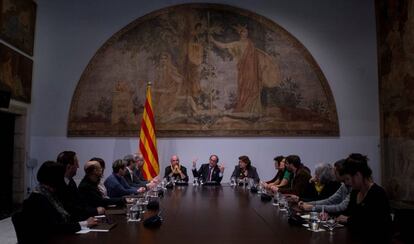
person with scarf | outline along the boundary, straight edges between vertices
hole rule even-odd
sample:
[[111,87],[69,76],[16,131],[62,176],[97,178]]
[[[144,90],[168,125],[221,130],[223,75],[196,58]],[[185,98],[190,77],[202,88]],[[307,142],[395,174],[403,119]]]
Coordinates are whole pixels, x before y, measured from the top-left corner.
[[24,233],[23,240],[18,235],[19,243],[43,243],[54,235],[63,234],[74,233],[78,231],[83,227],[90,227],[97,224],[97,219],[90,217],[84,221],[78,222],[70,215],[56,196],[56,190],[63,184],[64,170],[63,166],[53,161],[46,161],[40,167],[37,174],[37,179],[39,184],[26,200],[24,201],[20,217],[19,230],[15,230],[18,233]]

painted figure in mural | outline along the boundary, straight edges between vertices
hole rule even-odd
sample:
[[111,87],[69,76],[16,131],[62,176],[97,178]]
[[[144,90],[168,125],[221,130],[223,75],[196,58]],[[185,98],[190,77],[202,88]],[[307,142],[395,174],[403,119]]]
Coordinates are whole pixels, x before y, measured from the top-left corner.
[[112,125],[119,124],[126,124],[133,123],[137,121],[134,117],[133,111],[134,107],[133,102],[131,98],[132,94],[131,90],[127,82],[123,81],[118,81],[115,86],[112,92],[112,106],[111,123]]
[[278,66],[273,62],[271,57],[264,52],[256,48],[255,47],[253,41],[249,39],[247,26],[237,25],[232,27],[239,33],[240,39],[237,41],[226,43],[220,42],[216,40],[210,35],[210,39],[216,46],[222,49],[227,49],[233,57],[235,57],[237,61],[237,94],[236,103],[233,112],[246,112],[254,116],[259,116],[262,111],[260,96],[261,90],[263,86],[268,86],[273,87],[280,83],[281,80]]
[[157,78],[155,82],[152,90],[153,94],[153,101],[155,113],[158,117],[158,120],[172,119],[173,112],[177,105],[177,103],[185,97],[182,93],[182,88],[183,76],[179,72],[177,68],[173,63],[171,55],[167,52],[163,52],[160,56],[159,62],[159,66],[157,68]]
[[197,23],[194,27],[190,34],[191,36],[190,40],[188,44],[188,67],[187,78],[189,82],[189,87],[186,89],[189,89],[189,95],[193,97],[197,97],[201,91],[200,82],[200,76],[199,67],[203,61],[204,52],[203,45],[201,41],[203,31],[201,23]]
[[6,51],[3,60],[0,60],[0,81],[2,86],[5,85],[10,92],[16,97],[20,97],[24,96],[24,92],[21,79],[14,71],[13,68],[13,61],[12,54]]

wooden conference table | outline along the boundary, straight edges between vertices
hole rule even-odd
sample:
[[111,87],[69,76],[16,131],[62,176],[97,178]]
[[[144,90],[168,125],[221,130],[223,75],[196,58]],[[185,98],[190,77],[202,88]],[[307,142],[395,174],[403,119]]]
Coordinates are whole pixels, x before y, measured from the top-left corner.
[[162,211],[163,223],[159,229],[146,229],[141,222],[127,222],[126,215],[111,215],[112,219],[117,222],[117,226],[108,232],[92,232],[85,234],[77,234],[61,236],[53,240],[52,243],[117,243],[121,244],[136,243],[154,244],[159,243],[193,243],[197,244],[234,243],[239,244],[250,243],[332,243],[355,243],[346,227],[334,229],[332,233],[328,231],[318,232],[312,232],[303,227],[289,225],[287,221],[287,212],[281,211],[270,202],[262,202],[258,194],[251,193],[246,189],[239,187],[230,187],[227,183],[220,186],[180,186],[166,191],[164,197],[159,200]]

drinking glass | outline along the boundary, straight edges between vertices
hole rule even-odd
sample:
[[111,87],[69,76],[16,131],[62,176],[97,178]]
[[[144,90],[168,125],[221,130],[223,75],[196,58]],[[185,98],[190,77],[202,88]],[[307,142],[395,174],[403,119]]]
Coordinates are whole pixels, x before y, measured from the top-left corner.
[[154,201],[158,200],[158,191],[154,190],[152,190],[148,192],[148,195],[149,201],[153,201],[156,200]]
[[253,187],[254,187],[254,179],[252,178],[248,178],[247,180],[248,184],[247,188],[250,189]]
[[329,231],[332,232],[335,227],[336,227],[337,223],[335,218],[331,217],[326,221],[326,224],[325,224]]
[[130,219],[130,212],[131,208],[134,204],[132,202],[130,203],[126,203],[126,216],[127,220]]
[[170,177],[170,181],[172,184],[174,186],[176,182],[175,178],[172,176]]
[[313,211],[309,213],[310,215],[309,214],[310,217],[308,218],[313,219],[318,219],[318,214],[319,216],[318,212]]
[[150,192],[146,192],[144,196],[144,202],[142,202],[146,205],[148,205],[149,200],[150,196]]
[[235,177],[231,177],[230,182],[230,186],[234,187],[235,185],[236,187],[236,178]]
[[288,205],[286,198],[282,197],[281,199],[280,197],[279,204],[279,209],[282,211],[286,211],[287,207],[287,203]]
[[318,231],[319,229],[320,220],[318,219],[311,219],[309,225],[310,229],[313,231]]
[[167,189],[166,188],[167,180],[165,177],[161,182],[162,183],[160,183],[163,190]]
[[258,192],[258,194],[263,194],[261,193],[265,194],[266,192],[264,186],[264,182],[262,181],[261,180],[257,186]]
[[278,206],[279,204],[280,197],[280,193],[278,192],[277,191],[274,195],[273,201],[272,205],[274,206]]
[[198,186],[199,185],[199,181],[198,177],[194,177],[193,184],[193,186]]
[[319,226],[320,222],[318,215],[319,215],[318,212],[310,212],[309,223],[309,227],[312,231],[316,231],[319,230]]
[[129,219],[127,220],[132,221],[140,221],[140,213],[138,204],[133,205],[130,209],[129,214]]
[[148,204],[145,204],[145,198],[139,198],[137,202],[137,204],[139,207],[139,209],[142,215],[145,211],[145,206]]

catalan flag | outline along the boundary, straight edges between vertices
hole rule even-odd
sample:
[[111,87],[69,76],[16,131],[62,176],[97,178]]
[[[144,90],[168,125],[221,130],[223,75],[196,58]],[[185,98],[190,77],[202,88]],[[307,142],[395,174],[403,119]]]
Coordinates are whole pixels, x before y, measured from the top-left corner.
[[146,98],[144,110],[141,123],[140,136],[139,144],[139,148],[144,158],[143,172],[144,176],[147,180],[150,180],[159,174],[159,165],[157,149],[155,130],[154,116],[152,107],[151,92],[151,83],[148,83],[146,93]]

